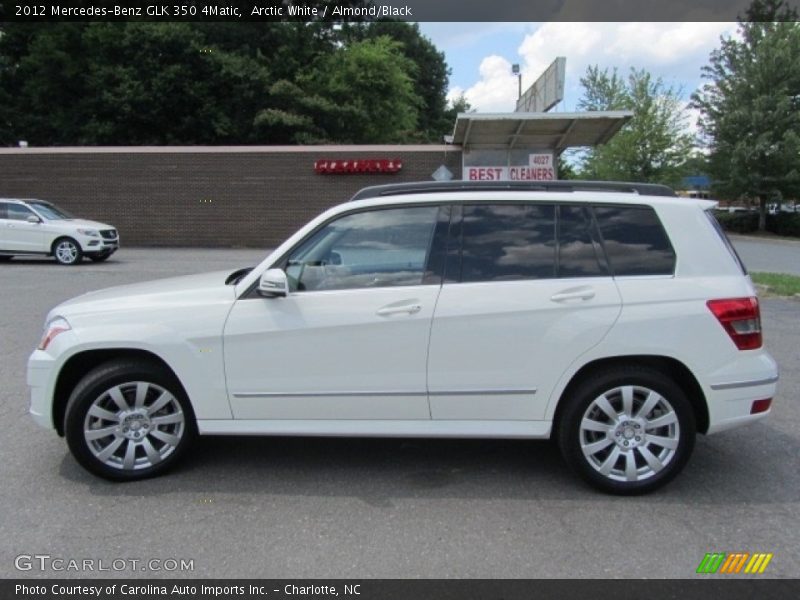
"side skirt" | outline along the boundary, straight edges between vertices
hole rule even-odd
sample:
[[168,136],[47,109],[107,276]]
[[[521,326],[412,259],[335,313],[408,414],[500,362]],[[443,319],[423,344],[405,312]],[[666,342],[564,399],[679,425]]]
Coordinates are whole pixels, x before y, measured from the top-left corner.
[[200,435],[271,435],[294,436],[351,437],[489,438],[524,439],[546,439],[550,437],[551,421],[489,421],[467,420],[286,420],[198,420],[197,424]]

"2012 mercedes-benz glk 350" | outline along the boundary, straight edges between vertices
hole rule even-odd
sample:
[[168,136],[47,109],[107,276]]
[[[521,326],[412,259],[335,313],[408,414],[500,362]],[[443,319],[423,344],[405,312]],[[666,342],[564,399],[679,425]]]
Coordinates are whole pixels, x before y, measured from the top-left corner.
[[567,182],[528,185],[449,182],[370,187],[311,221],[252,269],[155,281],[89,293],[55,307],[47,317],[44,334],[28,365],[32,415],[38,423],[63,435],[78,462],[96,475],[115,480],[133,480],[162,473],[184,455],[196,434],[504,438],[556,438],[566,462],[590,483],[606,491],[623,494],[650,491],[672,479],[689,460],[697,432],[708,434],[755,422],[768,414],[778,378],[777,365],[763,347],[758,302],[751,280],[711,213],[712,201],[680,199],[661,186]]

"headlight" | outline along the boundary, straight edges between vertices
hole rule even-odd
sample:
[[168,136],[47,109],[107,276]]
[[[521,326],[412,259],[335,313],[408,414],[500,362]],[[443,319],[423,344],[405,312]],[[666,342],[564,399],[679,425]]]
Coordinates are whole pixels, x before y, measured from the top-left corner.
[[77,230],[79,234],[90,237],[100,237],[98,231],[93,229],[79,229],[81,228],[77,229]]
[[63,317],[54,317],[45,327],[45,331],[37,348],[40,350],[46,350],[49,345],[53,340],[57,336],[62,332],[70,330],[71,328],[68,322]]

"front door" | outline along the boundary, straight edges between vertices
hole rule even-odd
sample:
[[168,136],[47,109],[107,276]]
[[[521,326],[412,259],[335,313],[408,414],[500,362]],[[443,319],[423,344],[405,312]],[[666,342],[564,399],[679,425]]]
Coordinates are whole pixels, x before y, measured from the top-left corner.
[[433,204],[357,211],[340,217],[320,228],[288,254],[276,267],[285,268],[292,292],[285,298],[264,298],[254,294],[237,300],[229,316],[224,333],[226,375],[231,405],[236,419],[430,419],[426,385],[427,348],[433,312],[441,286],[441,274],[434,271],[447,228],[448,211]]

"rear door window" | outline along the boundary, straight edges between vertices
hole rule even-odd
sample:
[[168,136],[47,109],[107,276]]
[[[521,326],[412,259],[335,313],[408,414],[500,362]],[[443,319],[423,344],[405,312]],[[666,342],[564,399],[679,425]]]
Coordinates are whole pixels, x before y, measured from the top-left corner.
[[614,276],[656,275],[673,275],[676,261],[675,253],[657,214],[650,206],[595,206],[594,211],[610,266]]
[[480,204],[463,206],[461,269],[461,282],[504,281],[555,278],[556,245],[555,240],[555,205],[499,204]]
[[558,277],[563,278],[593,277],[609,275],[608,269],[596,231],[592,223],[591,211],[588,206],[560,205],[558,209]]

